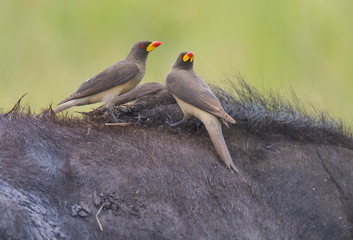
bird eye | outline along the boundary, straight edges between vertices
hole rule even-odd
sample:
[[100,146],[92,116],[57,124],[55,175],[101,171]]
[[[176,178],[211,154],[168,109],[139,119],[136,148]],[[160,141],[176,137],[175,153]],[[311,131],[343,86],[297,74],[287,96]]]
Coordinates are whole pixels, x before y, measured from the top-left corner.
[[182,56],[184,55],[180,54],[180,58],[184,57]]
[[145,44],[141,44],[141,47],[144,48],[145,46]]

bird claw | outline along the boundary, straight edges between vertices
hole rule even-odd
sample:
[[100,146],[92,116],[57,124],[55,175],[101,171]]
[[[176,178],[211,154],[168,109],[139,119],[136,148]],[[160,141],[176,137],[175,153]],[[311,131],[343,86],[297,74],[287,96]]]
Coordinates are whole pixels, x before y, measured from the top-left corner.
[[[168,120],[166,120],[165,123],[170,127],[175,128],[177,126],[176,123],[172,123]],[[178,122],[177,121],[177,123],[178,123]]]
[[168,126],[175,130],[180,131],[181,131],[181,128],[177,126],[180,124],[176,124],[178,125],[175,124],[180,122],[172,123],[167,119],[165,122]]
[[171,126],[171,124],[169,120],[167,118],[167,121],[166,119],[164,123],[168,125],[169,126]]
[[183,119],[179,121],[174,123],[170,123],[169,120],[166,120],[166,122],[170,127],[174,128],[179,126],[187,121],[187,119]]
[[113,112],[109,109],[107,109],[107,111],[108,113],[115,123],[119,122],[118,121],[118,120]]

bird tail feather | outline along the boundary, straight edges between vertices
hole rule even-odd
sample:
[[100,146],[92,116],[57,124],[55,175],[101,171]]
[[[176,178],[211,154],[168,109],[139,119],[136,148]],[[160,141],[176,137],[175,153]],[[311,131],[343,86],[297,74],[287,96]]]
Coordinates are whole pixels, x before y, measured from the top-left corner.
[[215,147],[217,152],[228,167],[228,168],[232,169],[236,172],[239,172],[235,165],[234,164],[231,157],[227,146],[224,139],[221,126],[221,122],[215,117],[214,119],[205,123],[204,124],[207,130],[212,142],[213,143]]
[[77,105],[77,101],[73,100],[71,100],[69,101],[64,103],[60,105],[52,111],[56,114],[61,112],[73,106]]
[[230,123],[235,124],[236,122],[231,116],[226,113],[224,113],[223,119],[229,122]]

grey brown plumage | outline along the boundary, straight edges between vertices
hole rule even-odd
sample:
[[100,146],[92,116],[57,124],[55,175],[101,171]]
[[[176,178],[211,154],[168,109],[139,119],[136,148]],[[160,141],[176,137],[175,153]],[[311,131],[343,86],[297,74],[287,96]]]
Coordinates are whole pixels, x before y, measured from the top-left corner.
[[166,82],[169,90],[176,95],[181,99],[186,102],[191,104],[196,107],[219,117],[226,121],[234,124],[235,120],[226,113],[223,108],[220,102],[217,98],[212,92],[206,82],[193,71],[187,71],[184,70],[180,71],[172,71],[168,76]]
[[73,106],[77,106],[95,103],[98,102],[103,102],[109,113],[115,118],[111,111],[114,103],[114,97],[125,93],[133,89],[142,79],[145,73],[148,53],[161,44],[160,42],[140,41],[133,45],[127,57],[120,61],[93,77],[84,82],[74,93],[59,103],[58,107],[54,109],[54,113],[58,113],[67,109]]
[[137,67],[135,63],[131,62],[123,61],[125,62],[119,62],[106,69],[97,75],[84,82],[75,92],[65,99],[58,104],[64,103],[70,100],[84,97],[92,95],[109,89],[115,86],[125,83],[134,77],[139,72],[139,68]]
[[193,71],[193,52],[182,52],[166,77],[166,83],[169,90],[173,95],[184,114],[183,122],[191,116],[193,116],[201,120],[205,126],[218,153],[228,167],[238,171],[233,162],[224,139],[219,119],[228,126],[227,122],[234,124],[235,120],[225,112],[221,104],[215,95],[214,95],[205,81]]
[[134,101],[147,95],[153,94],[157,92],[167,90],[167,89],[166,85],[159,83],[155,82],[152,82],[148,83],[140,84],[137,86],[132,90],[124,94],[115,97],[114,99],[114,103],[115,105],[119,105]]

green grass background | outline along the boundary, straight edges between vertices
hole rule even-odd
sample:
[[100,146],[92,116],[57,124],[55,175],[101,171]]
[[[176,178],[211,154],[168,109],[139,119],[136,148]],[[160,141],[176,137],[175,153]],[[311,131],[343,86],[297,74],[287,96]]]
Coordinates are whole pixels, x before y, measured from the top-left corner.
[[[209,1],[205,0],[125,1],[62,0],[58,1],[38,0],[1,0],[0,5],[0,111],[5,111],[11,108],[20,96],[28,92],[23,102],[37,112],[53,103],[54,106],[74,91],[85,80],[126,56],[133,43],[139,40],[160,41],[164,44],[150,54],[147,65],[147,71],[143,82],[157,81],[162,82],[180,51],[194,51],[195,57],[195,70],[208,82],[221,85],[225,76],[241,74],[252,84],[264,90],[271,88],[286,95],[291,87],[303,102],[312,104],[351,124],[353,115],[353,0],[295,0],[291,1],[275,0],[237,0]],[[87,107],[74,107],[71,112],[92,109],[96,105]]]

